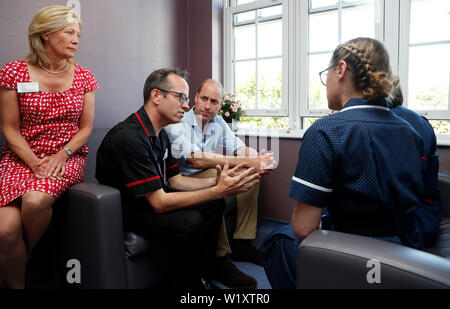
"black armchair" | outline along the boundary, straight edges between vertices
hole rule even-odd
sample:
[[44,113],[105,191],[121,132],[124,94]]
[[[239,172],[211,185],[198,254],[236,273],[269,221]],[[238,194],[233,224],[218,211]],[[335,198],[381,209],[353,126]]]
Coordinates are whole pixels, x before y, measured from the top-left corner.
[[[90,150],[88,155],[84,182],[71,187],[62,198],[55,203],[53,219],[50,228],[39,243],[36,256],[29,267],[30,273],[28,280],[28,287],[42,287],[42,281],[51,281],[43,287],[106,288],[148,288],[157,287],[167,276],[167,271],[171,265],[166,265],[166,258],[159,253],[164,251],[161,244],[149,241],[133,233],[124,233],[123,227],[120,191],[111,187],[98,184],[95,178],[95,172],[96,152],[108,129],[96,129],[92,132],[88,145]],[[66,279],[72,269],[67,263],[72,260],[79,262],[80,270],[79,282]],[[226,199],[226,216],[233,216],[235,211],[235,198]],[[52,261],[46,271],[42,271],[42,265],[49,264],[48,261]],[[45,273],[46,273],[51,273],[50,279]]]

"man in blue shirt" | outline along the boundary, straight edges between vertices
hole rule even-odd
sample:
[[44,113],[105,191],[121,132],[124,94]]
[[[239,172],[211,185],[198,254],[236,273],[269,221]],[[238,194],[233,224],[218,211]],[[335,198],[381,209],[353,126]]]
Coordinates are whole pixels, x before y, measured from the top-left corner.
[[259,176],[253,168],[239,174],[237,169],[228,169],[228,164],[218,171],[219,176],[205,179],[194,179],[182,176],[179,171],[178,166],[170,151],[170,141],[163,127],[169,124],[179,122],[188,108],[188,95],[187,72],[176,69],[161,69],[151,73],[144,84],[144,105],[108,132],[98,150],[97,155],[96,177],[100,183],[117,188],[121,193],[125,231],[135,233],[158,244],[158,253],[168,266],[162,271],[167,273],[166,282],[159,282],[175,288],[197,287],[203,279],[207,278],[212,270],[215,256],[215,248],[219,231],[219,225],[223,217],[224,196],[245,192],[258,181]]
[[[247,167],[255,167],[260,174],[267,173],[269,169],[274,168],[276,164],[271,153],[262,152],[258,153],[253,149],[246,147],[244,143],[234,135],[224,120],[217,114],[222,104],[222,85],[216,81],[209,79],[203,82],[197,92],[195,99],[196,104],[184,117],[180,123],[174,124],[165,128],[171,142],[173,155],[178,161],[181,172],[184,176],[200,178],[207,177],[215,177],[217,165],[223,166],[227,161],[231,168],[244,162]],[[259,189],[259,183],[247,192],[237,196],[237,207],[238,211],[236,229],[231,243],[232,251],[225,232],[225,226],[223,221],[216,252],[218,258],[216,279],[228,286],[233,288],[256,287],[256,281],[238,270],[231,262],[228,257],[230,253],[233,260],[240,261],[248,261],[261,265],[258,251],[251,242],[256,237],[257,209],[257,196]],[[219,148],[223,151],[226,155],[220,154]]]

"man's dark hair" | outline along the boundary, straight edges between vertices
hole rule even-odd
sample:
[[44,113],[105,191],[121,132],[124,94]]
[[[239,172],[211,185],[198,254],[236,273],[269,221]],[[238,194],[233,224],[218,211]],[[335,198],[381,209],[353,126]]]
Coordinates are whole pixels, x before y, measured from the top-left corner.
[[147,103],[150,98],[151,91],[156,88],[168,88],[168,83],[167,79],[170,74],[175,74],[179,76],[188,81],[189,74],[186,70],[177,68],[166,68],[164,69],[160,69],[153,72],[149,75],[145,82],[143,92],[144,100],[144,104]]

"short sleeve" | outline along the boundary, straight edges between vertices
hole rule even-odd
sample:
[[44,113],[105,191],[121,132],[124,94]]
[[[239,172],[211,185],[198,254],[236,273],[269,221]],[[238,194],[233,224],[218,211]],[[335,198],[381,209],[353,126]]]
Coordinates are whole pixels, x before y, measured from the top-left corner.
[[[179,165],[175,159],[170,155],[170,158],[166,161],[167,163],[168,168],[167,169],[167,179],[168,179],[177,175],[180,174]],[[170,153],[170,150],[169,151]]]
[[17,82],[16,78],[18,73],[17,68],[16,66],[15,68],[14,62],[11,62],[4,65],[0,72],[0,86],[3,87],[13,90],[17,90]]
[[97,81],[94,76],[90,71],[90,70],[84,68],[83,71],[83,76],[84,92],[86,93],[90,92],[99,88],[98,82]]
[[170,145],[170,141],[169,137],[165,129],[161,131],[162,136],[165,140],[165,144],[167,145],[167,152],[168,154],[166,159],[165,157],[165,162],[167,170],[166,169],[167,175],[167,179],[168,179],[179,174],[180,173],[179,169],[179,165],[176,159],[173,157],[172,152]]
[[338,158],[337,148],[335,144],[338,140],[337,134],[333,134],[332,129],[319,128],[313,125],[305,134],[302,143],[298,158],[298,161],[295,173],[291,181],[288,195],[295,200],[314,206],[323,208],[327,206],[330,197],[333,191],[334,175],[334,171]]
[[122,180],[128,194],[133,197],[138,197],[150,192],[163,188],[162,180],[152,160],[146,143],[137,136],[128,136],[124,133],[119,133],[114,140],[114,145],[111,145],[110,149],[114,149],[116,167],[122,176]]

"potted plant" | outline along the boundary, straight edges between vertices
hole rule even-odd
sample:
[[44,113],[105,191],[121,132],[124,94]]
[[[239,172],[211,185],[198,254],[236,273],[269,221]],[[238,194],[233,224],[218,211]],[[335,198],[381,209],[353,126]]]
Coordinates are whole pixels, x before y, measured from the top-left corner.
[[232,92],[225,92],[223,96],[223,103],[221,108],[219,112],[220,116],[229,124],[231,125],[234,121],[238,121],[241,117],[245,115],[245,113],[241,106],[241,103]]

